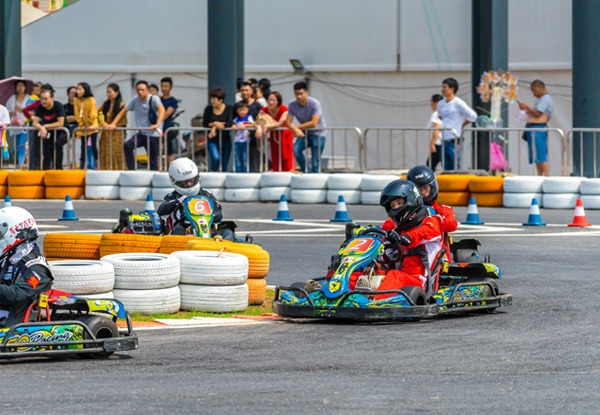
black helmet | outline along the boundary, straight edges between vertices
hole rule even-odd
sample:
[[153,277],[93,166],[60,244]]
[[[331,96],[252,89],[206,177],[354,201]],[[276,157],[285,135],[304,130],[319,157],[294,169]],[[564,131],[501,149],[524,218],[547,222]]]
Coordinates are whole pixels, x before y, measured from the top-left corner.
[[438,185],[436,177],[434,172],[428,167],[424,165],[414,166],[407,174],[407,179],[415,184],[420,188],[429,185],[430,187],[430,192],[428,197],[423,199],[424,205],[431,206],[437,200],[438,194]]
[[[408,220],[412,214],[419,210],[423,205],[423,200],[419,190],[415,184],[407,180],[400,179],[389,183],[382,191],[380,199],[380,205],[384,207],[389,217],[393,219],[398,227],[399,226]],[[396,209],[391,209],[391,202],[399,198],[404,198],[404,205]]]

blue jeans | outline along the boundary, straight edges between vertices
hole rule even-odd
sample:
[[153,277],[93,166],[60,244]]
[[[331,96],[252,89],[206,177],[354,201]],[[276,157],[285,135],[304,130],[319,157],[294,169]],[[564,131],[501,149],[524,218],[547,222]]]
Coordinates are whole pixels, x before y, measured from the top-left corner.
[[28,138],[27,132],[23,132],[21,133],[15,134],[15,139],[17,159],[17,164],[20,166],[24,165],[26,153],[27,136]]
[[146,149],[151,170],[158,171],[159,147],[159,137],[155,136],[149,136],[142,133],[137,133],[126,141],[123,146],[128,170],[134,170],[136,166],[134,153],[136,148],[143,147]]
[[460,143],[456,142],[456,155],[455,152],[455,140],[443,141],[444,149],[444,170],[454,170],[454,160],[456,156],[457,169],[460,169],[460,150],[459,144]]
[[222,137],[221,148],[219,148],[219,141],[218,136],[212,139],[208,139],[207,146],[208,151],[210,160],[210,171],[219,171],[220,166],[222,160],[222,171],[227,171],[228,163],[231,151],[231,142],[229,137]]
[[[310,172],[317,173],[320,171],[319,161],[325,146],[326,137],[315,134],[307,134],[308,144],[311,149],[311,167]],[[305,137],[301,137],[296,140],[293,148],[295,157],[302,171],[306,172],[306,163],[304,155],[304,151],[306,147],[305,141]]]
[[247,156],[248,142],[236,142],[235,145],[235,172],[246,172],[248,167]]

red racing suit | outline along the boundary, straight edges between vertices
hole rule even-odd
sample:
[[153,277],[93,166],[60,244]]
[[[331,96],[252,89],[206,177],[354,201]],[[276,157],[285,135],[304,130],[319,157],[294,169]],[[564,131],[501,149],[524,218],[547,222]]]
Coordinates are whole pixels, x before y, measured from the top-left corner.
[[458,226],[452,206],[441,205],[435,200],[431,207],[435,212],[437,214],[441,215],[442,219],[443,243],[443,247],[446,251],[445,255],[446,259],[450,262],[455,262],[451,259],[450,252],[450,247],[448,234],[452,232],[456,231]]
[[[411,244],[405,247],[409,253],[403,256],[400,270],[396,269],[390,269],[378,288],[380,290],[400,289],[406,286],[412,285],[419,286],[427,291],[427,283],[431,271],[430,267],[435,263],[443,246],[443,221],[442,217],[437,215],[427,217],[417,226],[401,232],[407,235],[411,238]],[[427,257],[428,267],[426,267],[420,254],[414,253],[414,249],[419,247],[423,248]],[[375,297],[379,299],[391,296],[396,294],[383,294]],[[433,283],[433,289],[437,289],[437,275]],[[390,225],[386,222],[382,227],[384,229]]]

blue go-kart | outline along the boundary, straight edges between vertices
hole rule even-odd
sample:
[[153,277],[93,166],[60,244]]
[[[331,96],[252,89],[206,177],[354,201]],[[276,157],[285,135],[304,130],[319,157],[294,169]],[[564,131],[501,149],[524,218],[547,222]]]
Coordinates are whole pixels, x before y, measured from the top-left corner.
[[[501,277],[499,267],[488,263],[469,263],[451,264],[443,262],[444,252],[440,254],[437,261],[429,266],[430,271],[425,290],[416,286],[408,286],[401,289],[379,291],[378,287],[385,276],[381,271],[381,261],[390,261],[384,249],[384,242],[387,232],[379,228],[371,227],[365,229],[355,224],[348,224],[347,229],[347,237],[332,262],[332,267],[335,271],[329,280],[325,277],[314,280],[323,284],[321,288],[311,293],[306,291],[304,282],[295,283],[290,286],[277,286],[272,308],[274,312],[283,317],[304,318],[328,318],[332,319],[417,321],[421,319],[454,313],[477,312],[493,313],[497,307],[511,305],[512,295],[499,293],[498,281]],[[358,272],[368,277],[369,286],[351,290],[349,284],[351,275]],[[401,246],[392,246],[399,253],[403,252]],[[388,294],[386,298],[376,299],[381,294]]]

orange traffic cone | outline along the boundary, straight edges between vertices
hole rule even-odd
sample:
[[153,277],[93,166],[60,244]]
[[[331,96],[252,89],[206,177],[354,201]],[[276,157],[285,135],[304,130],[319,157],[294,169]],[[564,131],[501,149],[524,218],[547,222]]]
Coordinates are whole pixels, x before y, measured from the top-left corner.
[[577,199],[574,215],[573,223],[569,224],[568,225],[568,226],[573,227],[585,227],[593,225],[589,223],[588,224],[585,215],[583,204],[581,200],[582,199]]

